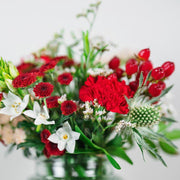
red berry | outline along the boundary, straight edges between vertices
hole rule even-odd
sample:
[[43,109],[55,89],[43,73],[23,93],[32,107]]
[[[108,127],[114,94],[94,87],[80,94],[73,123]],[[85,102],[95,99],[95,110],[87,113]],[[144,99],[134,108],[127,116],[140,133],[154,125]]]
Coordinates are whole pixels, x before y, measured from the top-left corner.
[[158,67],[154,69],[153,68],[151,75],[155,80],[159,80],[165,77],[165,73],[163,68],[162,67]]
[[109,63],[109,68],[114,69],[118,68],[120,64],[120,59],[117,57],[115,57],[112,59],[111,60]]
[[138,81],[133,81],[129,83],[129,86],[131,90],[135,92],[137,90],[138,86]]
[[137,72],[138,70],[138,64],[136,60],[134,59],[129,59],[126,64],[126,71],[127,75],[131,75]]
[[163,91],[166,87],[166,83],[165,85],[164,81],[159,81],[158,83],[161,87],[161,88]]
[[150,50],[148,47],[147,49],[143,49],[138,53],[138,57],[142,60],[146,61],[149,60],[150,54]]
[[117,68],[115,71],[116,74],[118,79],[120,79],[122,77],[124,70],[120,69],[122,68]]
[[151,84],[151,85],[148,90],[149,94],[153,97],[156,97],[160,95],[162,91],[162,89],[161,85],[157,84]]
[[148,72],[153,69],[153,65],[152,65],[151,61],[146,61],[142,63],[140,67],[140,71],[146,72],[147,71]]
[[172,62],[168,61],[166,62],[162,65],[162,69],[163,68],[165,73],[165,77],[168,77],[169,76],[174,72],[175,68],[175,64]]

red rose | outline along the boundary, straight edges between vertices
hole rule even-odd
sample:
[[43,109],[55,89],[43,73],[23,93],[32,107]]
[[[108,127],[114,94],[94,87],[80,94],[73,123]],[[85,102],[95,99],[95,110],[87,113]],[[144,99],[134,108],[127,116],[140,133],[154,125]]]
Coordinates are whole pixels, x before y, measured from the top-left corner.
[[46,99],[47,107],[48,108],[57,108],[59,106],[58,99],[61,97],[59,96],[51,96],[53,97],[49,97]]
[[71,73],[64,73],[58,76],[58,82],[63,85],[69,85],[72,80],[73,80],[73,75],[72,77]]
[[34,83],[35,81],[36,83],[36,74],[32,73],[23,73],[25,74],[21,74],[16,77],[13,81],[12,84],[15,88],[26,87]]
[[124,97],[124,95],[128,97],[128,98],[132,97],[134,93],[132,91],[129,86],[126,85],[124,81],[120,82],[112,75],[108,77],[107,78],[103,76],[98,76],[95,81],[90,81],[94,83],[88,83],[87,82],[88,86],[86,85],[82,86],[79,92],[79,98],[83,101],[94,101],[94,99],[98,99],[97,100],[100,105],[105,107],[108,111],[115,112],[122,114],[127,114],[129,110],[128,107],[128,105]]
[[38,84],[34,87],[34,89],[33,90],[35,94],[36,97],[42,98],[50,96],[52,94],[54,86],[48,82],[42,82]]
[[61,105],[61,110],[63,115],[69,115],[76,111],[77,110],[77,106],[76,103],[72,102],[74,101],[68,100],[66,101],[64,101]]
[[161,81],[160,82],[159,80],[158,85],[160,85],[162,90],[163,90],[167,87],[166,86],[165,82]]
[[43,72],[45,72],[49,70],[54,68],[56,66],[57,62],[55,61],[50,61],[40,67],[40,71]]
[[28,72],[29,72],[37,65],[35,65],[32,63],[26,63],[25,62],[21,63],[21,64],[17,66],[17,68],[20,74]]
[[58,149],[57,144],[50,142],[49,142],[45,144],[45,147],[43,151],[44,155],[48,158],[51,156],[60,156],[64,155],[65,151],[66,150],[61,151]]
[[41,138],[41,142],[46,143],[50,142],[49,141],[48,138],[51,134],[49,130],[45,129],[41,132],[40,136]]

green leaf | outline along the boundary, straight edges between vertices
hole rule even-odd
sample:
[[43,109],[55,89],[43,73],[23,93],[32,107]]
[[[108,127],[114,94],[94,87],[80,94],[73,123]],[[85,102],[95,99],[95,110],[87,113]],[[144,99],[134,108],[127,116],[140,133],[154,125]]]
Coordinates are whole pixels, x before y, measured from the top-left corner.
[[135,133],[134,134],[135,139],[142,152],[143,152],[143,149],[147,149],[146,150],[151,152],[152,153],[162,162],[164,166],[168,166],[167,165],[163,159],[156,151],[156,149],[152,148],[145,142],[140,133],[137,129],[133,129]]
[[139,88],[141,88],[142,87],[144,78],[143,77],[143,73],[141,71],[139,81]]
[[114,156],[116,156],[123,159],[129,163],[132,164],[134,163],[132,161],[123,149],[119,147],[113,146],[111,147],[110,147],[106,149],[108,152],[110,154]]
[[163,116],[159,119],[162,121],[169,122],[177,122],[177,121],[171,118],[168,118]]
[[116,169],[121,169],[121,167],[119,165],[104,148],[100,147],[92,142],[86,135],[85,137],[85,135],[77,125],[75,125],[75,129],[77,133],[78,132],[81,134],[80,139],[89,146],[95,149],[103,151],[106,155],[108,159],[111,163]]
[[83,34],[83,40],[84,52],[87,57],[90,51],[89,39],[89,35],[87,31],[86,34],[84,31]]
[[178,154],[177,149],[176,151],[176,147],[175,149],[173,146],[171,146],[168,144],[164,142],[159,142],[159,144],[162,150],[167,153],[170,154]]
[[175,129],[169,132],[165,133],[165,135],[168,139],[173,140],[180,139],[180,130],[179,129]]
[[122,139],[120,135],[116,135],[115,138],[114,138],[107,143],[106,146],[120,146],[118,147],[122,146]]
[[147,102],[151,104],[158,101],[159,99],[165,95],[172,89],[173,85],[171,85],[171,86],[165,89],[161,94],[161,95],[158,96],[153,98]]

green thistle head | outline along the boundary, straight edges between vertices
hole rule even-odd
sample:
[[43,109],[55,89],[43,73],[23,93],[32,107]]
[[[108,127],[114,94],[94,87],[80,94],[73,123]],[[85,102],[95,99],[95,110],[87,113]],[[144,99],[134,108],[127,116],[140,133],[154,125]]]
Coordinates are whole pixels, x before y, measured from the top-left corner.
[[147,106],[142,106],[133,108],[130,112],[130,122],[136,126],[134,127],[148,127],[153,125],[157,123],[160,119],[160,114],[157,108],[149,105],[145,105]]

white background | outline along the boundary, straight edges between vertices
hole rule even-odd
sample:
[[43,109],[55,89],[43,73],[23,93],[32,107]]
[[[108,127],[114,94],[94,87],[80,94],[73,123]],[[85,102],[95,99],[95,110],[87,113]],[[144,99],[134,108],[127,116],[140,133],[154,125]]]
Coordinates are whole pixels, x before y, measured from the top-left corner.
[[[172,92],[174,96],[173,102],[178,112],[180,104],[179,99],[180,85],[179,81],[180,73],[180,0],[152,0],[148,1],[142,0],[104,0],[101,6],[93,32],[94,35],[102,35],[107,39],[119,44],[119,48],[141,49],[149,47],[151,50],[151,60],[160,66],[163,62],[168,60],[176,62],[176,71],[170,79],[170,83],[176,84]],[[88,6],[90,0],[4,0],[0,0],[0,56],[7,60],[10,60],[17,64],[22,56],[38,49],[44,45],[52,38],[53,34],[63,28],[70,30],[80,30],[86,27],[83,20],[76,20],[75,15],[80,12]],[[119,161],[122,167],[122,171],[116,172],[126,180],[145,180],[159,180],[172,180],[180,180],[180,156],[164,156],[169,168],[163,167],[160,162],[152,160],[148,157],[146,162],[143,161],[139,150],[136,148],[129,152],[130,157],[134,160],[134,167],[123,162]],[[34,162],[24,159],[20,151],[14,152],[8,156],[5,156],[6,148],[0,145],[0,180],[7,180],[15,179],[20,180],[26,180],[34,171]],[[175,125],[180,128],[179,124]]]

